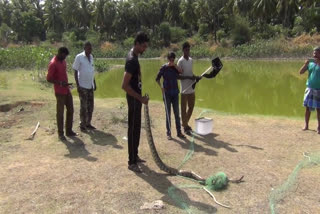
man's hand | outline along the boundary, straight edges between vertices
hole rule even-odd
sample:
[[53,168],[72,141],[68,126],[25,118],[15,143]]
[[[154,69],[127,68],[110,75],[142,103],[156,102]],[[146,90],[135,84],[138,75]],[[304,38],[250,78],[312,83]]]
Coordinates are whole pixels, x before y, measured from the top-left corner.
[[146,105],[148,105],[149,98],[147,97],[149,96],[143,96],[140,100],[140,102]]
[[203,78],[200,76],[195,76],[195,78],[196,82],[197,82]]
[[161,87],[162,94],[166,93],[165,92],[165,88]]
[[63,87],[66,87],[70,85],[66,82],[64,81],[59,81],[59,85]]

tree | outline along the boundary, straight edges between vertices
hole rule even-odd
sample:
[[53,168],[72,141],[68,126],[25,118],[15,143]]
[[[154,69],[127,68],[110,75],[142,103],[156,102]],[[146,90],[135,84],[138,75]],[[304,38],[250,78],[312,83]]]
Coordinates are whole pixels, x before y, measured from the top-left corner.
[[165,15],[166,19],[171,25],[176,26],[180,25],[182,21],[181,20],[180,13],[181,9],[180,8],[181,0],[172,0],[168,2],[168,4],[167,9]]
[[11,5],[9,0],[0,0],[0,24],[5,23],[9,28],[11,25],[11,15],[13,10],[12,5]]
[[60,40],[63,32],[64,31],[64,27],[62,17],[62,4],[60,0],[46,0],[44,6],[44,12],[45,26],[47,30],[48,33],[52,35],[48,36],[52,38],[49,38],[55,40]]
[[111,0],[98,0],[96,5],[94,22],[95,22],[97,28],[101,34],[106,33],[107,33],[107,38],[109,38],[110,39],[113,34],[114,28],[114,21],[117,14],[117,6],[115,1]]
[[39,20],[41,21],[41,24],[42,25],[38,26],[40,31],[39,33],[39,37],[43,42],[46,38],[46,36],[45,23],[44,13],[43,4],[41,4],[41,0],[29,0],[31,5],[31,9],[32,11]]
[[183,0],[181,4],[181,11],[182,11],[181,15],[183,22],[185,25],[186,26],[190,26],[192,31],[192,29],[198,30],[197,29],[197,20],[195,19],[196,15],[194,11],[195,5],[193,1],[191,0]]
[[65,29],[66,31],[70,31],[72,29],[80,26],[79,19],[80,21],[79,13],[80,15],[79,1],[77,0],[62,0],[62,17],[64,24]]
[[256,0],[253,5],[253,12],[258,19],[259,17],[259,21],[262,22],[270,22],[270,18],[273,17],[274,14],[276,10],[276,0]]
[[277,11],[279,15],[280,20],[282,20],[283,27],[289,27],[289,28],[293,27],[294,21],[294,17],[297,12],[298,12],[299,8],[298,4],[298,0],[279,0],[277,6]]

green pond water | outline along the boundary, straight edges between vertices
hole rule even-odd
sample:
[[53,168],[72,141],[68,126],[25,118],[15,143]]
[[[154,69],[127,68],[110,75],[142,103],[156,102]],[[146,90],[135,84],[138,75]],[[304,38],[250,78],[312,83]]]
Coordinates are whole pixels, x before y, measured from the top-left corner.
[[[214,79],[207,79],[203,78],[196,86],[196,106],[215,110],[223,112],[241,114],[255,114],[294,117],[304,117],[304,108],[302,104],[307,74],[299,75],[299,69],[303,64],[303,60],[299,61],[284,61],[240,60],[223,60],[224,67]],[[107,60],[113,69],[105,73],[101,73],[96,76],[98,88],[96,95],[99,97],[125,97],[125,94],[121,88],[124,68],[119,65],[124,65],[124,60]],[[142,73],[143,93],[148,93],[151,100],[162,100],[161,90],[155,81],[156,76],[162,64],[166,62],[165,60],[145,60],[141,59],[140,62]],[[210,65],[209,60],[194,60],[193,72],[199,75],[207,69]]]

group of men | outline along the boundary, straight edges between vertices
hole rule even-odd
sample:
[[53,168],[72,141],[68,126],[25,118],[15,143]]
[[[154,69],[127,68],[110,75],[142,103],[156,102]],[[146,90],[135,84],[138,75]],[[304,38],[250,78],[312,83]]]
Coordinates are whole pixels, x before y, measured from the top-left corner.
[[[175,55],[172,51],[168,55],[168,62],[161,67],[156,79],[162,91],[166,110],[166,118],[167,136],[170,141],[172,139],[170,115],[172,105],[175,117],[177,136],[180,138],[185,138],[181,130],[181,126],[179,114],[179,89],[177,79],[181,80],[181,110],[182,124],[185,134],[190,135],[192,130],[189,123],[195,103],[195,94],[194,90],[190,85],[201,78],[194,75],[192,69],[192,59],[190,56],[190,45],[187,41],[182,47],[183,55],[175,65]],[[149,38],[144,32],[138,32],[134,41],[133,47],[129,52],[126,59],[125,68],[122,84],[122,89],[126,92],[126,96],[128,107],[128,153],[129,157],[128,164],[128,169],[137,172],[142,172],[138,164],[145,161],[139,157],[138,152],[140,138],[141,124],[141,112],[142,104],[148,105],[149,97],[142,95],[141,71],[138,57],[148,48]],[[72,130],[73,116],[73,99],[70,90],[70,85],[68,81],[66,64],[65,60],[69,53],[67,47],[62,47],[58,49],[58,54],[50,61],[48,70],[47,81],[53,83],[57,102],[57,113],[56,115],[59,139],[66,140],[64,133],[63,125],[64,105],[67,111],[65,130],[66,136],[71,137],[78,135]],[[94,68],[92,52],[92,45],[87,41],[84,46],[84,51],[77,55],[72,66],[75,72],[74,75],[80,100],[80,131],[85,132],[89,129],[96,129],[91,123],[94,104],[94,98],[93,91],[97,89],[94,77]],[[163,83],[159,82],[163,77]]]
[[[57,55],[53,57],[49,64],[48,68],[47,81],[54,84],[54,89],[57,102],[56,109],[56,116],[59,140],[66,140],[64,133],[63,122],[64,124],[64,106],[66,106],[66,115],[65,132],[66,136],[71,137],[78,135],[77,133],[72,130],[73,122],[73,115],[74,111],[73,104],[73,98],[70,89],[72,84],[68,83],[67,68],[65,59],[69,54],[69,50],[65,47],[60,47],[58,51]],[[79,93],[80,103],[80,130],[84,132],[95,129],[95,128],[91,123],[94,104],[94,90],[96,90],[96,86],[94,76],[94,68],[92,52],[92,46],[90,42],[86,42],[84,45],[84,51],[80,53],[76,56],[72,67],[75,70],[74,75],[78,93]]]

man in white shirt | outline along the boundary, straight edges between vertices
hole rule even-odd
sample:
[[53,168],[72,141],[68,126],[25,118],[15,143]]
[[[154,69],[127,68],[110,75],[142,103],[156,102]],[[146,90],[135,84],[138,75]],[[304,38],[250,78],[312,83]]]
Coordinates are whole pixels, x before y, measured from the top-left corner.
[[90,42],[86,42],[84,45],[84,51],[76,56],[75,60],[72,67],[75,71],[74,74],[81,105],[80,110],[80,130],[84,132],[88,129],[95,129],[95,127],[91,125],[92,115],[94,107],[94,95],[93,91],[96,90],[96,86],[94,76],[94,68],[93,57],[91,53],[92,51],[92,46]]
[[192,70],[193,62],[191,57],[190,56],[190,44],[187,42],[185,42],[182,47],[183,51],[183,56],[179,59],[177,64],[182,70],[182,76],[186,76],[193,77],[193,79],[181,79],[181,110],[182,126],[184,127],[184,131],[187,135],[191,135],[192,128],[190,127],[188,123],[191,117],[194,108],[195,102],[195,92],[193,88],[194,87],[190,87],[195,81],[194,79],[200,80],[200,77],[194,75]]

